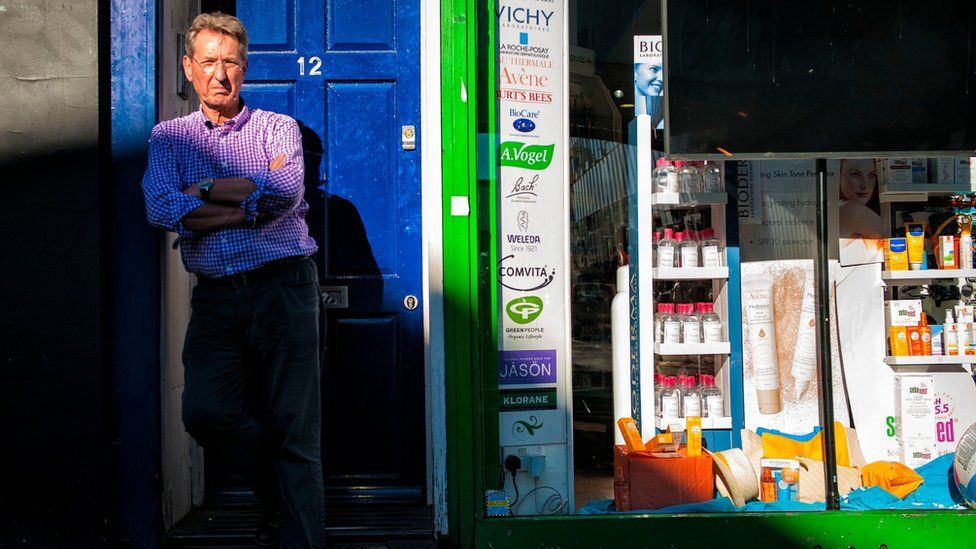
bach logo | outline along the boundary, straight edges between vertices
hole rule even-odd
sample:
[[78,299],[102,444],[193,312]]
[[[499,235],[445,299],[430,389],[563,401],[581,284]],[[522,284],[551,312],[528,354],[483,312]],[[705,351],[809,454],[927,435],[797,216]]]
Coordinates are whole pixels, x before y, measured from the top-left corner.
[[527,145],[526,143],[515,141],[507,141],[500,144],[500,165],[505,166],[523,168],[533,170],[545,170],[551,163],[555,145]]
[[506,312],[509,318],[517,324],[526,324],[530,323],[539,317],[543,309],[543,303],[540,297],[534,296],[525,296],[510,301],[506,306]]
[[530,180],[526,180],[523,176],[518,177],[516,181],[511,185],[509,193],[504,197],[514,202],[534,203],[538,196],[537,191],[540,176],[536,173]]

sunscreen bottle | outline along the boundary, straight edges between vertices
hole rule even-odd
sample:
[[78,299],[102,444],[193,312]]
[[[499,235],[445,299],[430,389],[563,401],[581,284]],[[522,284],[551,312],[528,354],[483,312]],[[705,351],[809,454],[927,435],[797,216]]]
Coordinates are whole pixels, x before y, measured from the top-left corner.
[[751,350],[751,359],[754,383],[757,394],[759,413],[764,415],[780,413],[782,407],[780,393],[779,371],[776,350],[772,287],[774,282],[768,278],[757,278],[743,283],[743,302]]
[[947,310],[944,330],[945,348],[945,354],[949,356],[959,356],[959,343],[957,327],[954,321],[953,315],[951,310]]
[[959,259],[958,263],[960,269],[973,269],[973,258],[972,237],[971,233],[972,229],[972,219],[968,216],[958,216],[958,223],[960,228],[959,247]]

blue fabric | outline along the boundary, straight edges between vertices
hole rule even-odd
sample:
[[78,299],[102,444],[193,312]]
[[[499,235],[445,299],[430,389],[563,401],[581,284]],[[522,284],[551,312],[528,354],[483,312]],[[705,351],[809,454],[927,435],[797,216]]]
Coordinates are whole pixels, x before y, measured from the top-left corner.
[[811,433],[803,434],[796,434],[788,433],[773,429],[769,429],[760,427],[755,431],[760,437],[765,433],[782,436],[794,440],[801,442],[806,442],[814,438],[822,429],[820,426],[815,426]]
[[[923,484],[914,492],[901,500],[878,486],[856,490],[841,500],[841,510],[917,509],[960,509],[965,507],[962,497],[955,484],[952,471],[954,454],[946,454],[914,470],[925,479]],[[780,502],[766,503],[754,500],[738,508],[727,498],[723,497],[700,503],[678,505],[654,510],[634,510],[625,513],[642,514],[674,514],[742,512],[792,512],[825,510],[825,503]],[[578,513],[585,515],[616,513],[613,500],[595,500],[587,503]]]

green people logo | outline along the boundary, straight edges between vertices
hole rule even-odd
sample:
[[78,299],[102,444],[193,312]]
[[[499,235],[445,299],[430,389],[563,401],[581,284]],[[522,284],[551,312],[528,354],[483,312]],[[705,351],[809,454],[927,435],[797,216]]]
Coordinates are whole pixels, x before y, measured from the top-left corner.
[[506,313],[512,321],[518,324],[528,324],[537,318],[541,313],[543,309],[543,303],[541,298],[534,296],[528,296],[515,299],[509,302],[506,307]]
[[500,165],[523,168],[534,170],[542,170],[547,168],[550,164],[552,160],[555,145],[528,145],[522,142],[514,141],[501,142],[500,151]]

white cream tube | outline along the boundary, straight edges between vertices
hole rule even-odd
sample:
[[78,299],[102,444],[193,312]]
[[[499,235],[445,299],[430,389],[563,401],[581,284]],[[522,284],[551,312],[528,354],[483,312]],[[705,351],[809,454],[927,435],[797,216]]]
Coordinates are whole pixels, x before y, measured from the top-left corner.
[[772,280],[767,278],[757,278],[743,283],[743,301],[746,312],[746,320],[750,340],[754,382],[757,393],[759,412],[764,415],[780,413],[781,407],[779,375],[775,343]]
[[812,269],[806,269],[804,291],[791,370],[795,385],[795,394],[798,400],[805,390],[806,386],[815,376],[817,363],[816,324],[816,299],[814,285],[814,273]]

